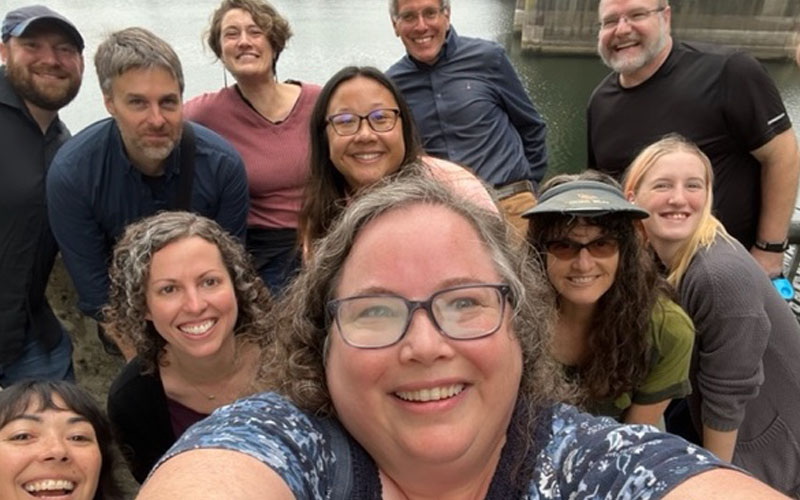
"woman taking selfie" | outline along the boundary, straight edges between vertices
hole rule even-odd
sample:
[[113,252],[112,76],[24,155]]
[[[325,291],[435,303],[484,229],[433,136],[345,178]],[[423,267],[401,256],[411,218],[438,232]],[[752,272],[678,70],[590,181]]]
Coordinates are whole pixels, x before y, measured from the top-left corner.
[[774,487],[794,497],[800,496],[800,328],[792,312],[748,251],[730,236],[712,213],[712,167],[706,155],[693,144],[678,136],[668,136],[644,149],[630,165],[624,186],[628,197],[652,215],[643,221],[649,242],[668,271],[668,280],[678,290],[681,304],[693,320],[697,334],[691,369],[692,393],[687,401],[694,428],[703,445],[718,456],[743,468]]
[[258,344],[266,335],[266,317],[271,305],[269,293],[253,269],[244,248],[213,221],[188,212],[164,212],[130,225],[116,246],[110,270],[111,284],[110,303],[104,311],[110,324],[136,348],[137,356],[126,365],[109,390],[108,403],[109,415],[120,437],[125,455],[134,477],[141,483],[155,462],[188,427],[221,406],[232,402],[249,389],[257,368]]
[[249,499],[254,497],[276,499],[407,499],[430,498],[456,499],[579,498],[588,494],[600,498],[637,498],[772,499],[781,497],[742,473],[728,469],[704,450],[645,426],[623,426],[553,402],[564,394],[558,370],[547,354],[552,301],[543,278],[508,234],[512,230],[498,214],[477,207],[425,175],[402,177],[353,201],[326,237],[317,243],[312,259],[276,308],[276,341],[265,355],[264,385],[278,391],[258,394],[221,409],[191,429],[167,455],[143,487],[138,498]]
[[558,314],[552,346],[553,354],[580,388],[584,406],[593,414],[611,416],[623,422],[657,425],[672,398],[681,398],[689,393],[688,371],[694,334],[691,322],[679,306],[669,299],[670,289],[659,276],[651,257],[635,227],[634,222],[648,217],[648,213],[626,201],[615,181],[604,174],[588,171],[580,175],[559,175],[545,183],[538,205],[523,215],[531,218],[528,240],[544,261],[549,281],[557,296]]

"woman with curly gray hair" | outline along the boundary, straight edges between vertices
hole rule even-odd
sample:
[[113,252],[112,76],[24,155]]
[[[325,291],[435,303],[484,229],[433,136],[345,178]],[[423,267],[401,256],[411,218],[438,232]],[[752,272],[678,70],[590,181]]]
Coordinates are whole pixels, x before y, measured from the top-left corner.
[[141,482],[155,462],[185,429],[217,408],[231,402],[248,390],[257,370],[258,343],[266,337],[268,312],[272,308],[269,293],[253,269],[250,259],[242,246],[213,221],[187,212],[165,212],[129,225],[115,249],[110,270],[110,302],[103,312],[111,328],[135,346],[137,354],[126,366],[111,386],[108,402],[109,415],[120,436],[124,453],[135,478]]
[[266,499],[574,498],[588,495],[605,498],[779,498],[741,473],[728,470],[713,456],[676,438],[643,426],[622,426],[610,419],[597,419],[558,402],[563,386],[548,351],[553,302],[539,265],[526,263],[524,252],[510,242],[506,223],[497,214],[470,204],[425,174],[397,177],[352,201],[315,247],[312,259],[276,309],[276,341],[266,353],[265,387],[278,391],[257,394],[220,409],[191,428],[166,455],[140,491],[139,500],[185,497],[196,499]]

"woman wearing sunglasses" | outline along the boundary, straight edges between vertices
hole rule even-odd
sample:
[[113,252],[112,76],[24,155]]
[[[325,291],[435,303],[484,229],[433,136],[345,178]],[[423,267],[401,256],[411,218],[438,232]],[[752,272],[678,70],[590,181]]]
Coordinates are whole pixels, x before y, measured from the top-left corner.
[[355,194],[385,177],[405,170],[408,165],[418,163],[433,176],[471,200],[493,211],[498,210],[480,180],[469,171],[455,164],[424,155],[410,109],[402,95],[389,78],[376,68],[351,66],[342,69],[329,79],[320,93],[311,116],[310,131],[310,175],[306,186],[300,217],[300,236],[306,258],[312,243],[326,234],[333,221]]
[[604,174],[588,171],[578,176],[560,175],[545,183],[539,204],[524,215],[532,218],[528,240],[542,258],[551,285],[557,296],[558,317],[551,348],[553,354],[579,388],[581,398],[586,409],[595,414],[611,416],[627,423],[658,424],[671,399],[689,394],[688,374],[694,333],[690,319],[669,297],[669,288],[659,275],[635,228],[635,221],[648,217],[648,213],[626,201],[614,180]]

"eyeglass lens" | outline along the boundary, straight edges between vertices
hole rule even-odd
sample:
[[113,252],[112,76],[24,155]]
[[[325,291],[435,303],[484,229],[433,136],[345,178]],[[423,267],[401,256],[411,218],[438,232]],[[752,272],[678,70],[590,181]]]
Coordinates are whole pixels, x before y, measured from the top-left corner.
[[432,21],[436,19],[440,13],[441,9],[431,7],[423,9],[422,11],[407,11],[399,13],[398,17],[402,23],[411,24],[416,22],[420,15],[427,21]]
[[431,314],[434,323],[446,336],[456,339],[467,339],[481,337],[494,332],[501,325],[504,303],[503,292],[497,287],[484,285],[449,289],[438,292],[426,301],[410,301],[398,296],[360,296],[343,299],[337,302],[336,322],[341,334],[349,344],[359,347],[381,347],[390,345],[398,341],[406,331],[410,320],[410,315],[418,308],[423,308]]
[[372,111],[366,115],[359,115],[352,113],[340,113],[329,117],[328,120],[331,124],[336,132],[341,135],[353,135],[357,133],[361,126],[362,120],[366,119],[371,129],[376,132],[386,132],[392,130],[396,123],[399,114],[399,110],[388,108],[383,109],[377,109]]
[[586,248],[593,257],[600,258],[604,258],[612,256],[618,249],[618,243],[616,239],[608,236],[604,236],[586,243],[582,243],[567,239],[550,241],[546,245],[547,252],[559,259],[563,260],[575,258],[583,248]]

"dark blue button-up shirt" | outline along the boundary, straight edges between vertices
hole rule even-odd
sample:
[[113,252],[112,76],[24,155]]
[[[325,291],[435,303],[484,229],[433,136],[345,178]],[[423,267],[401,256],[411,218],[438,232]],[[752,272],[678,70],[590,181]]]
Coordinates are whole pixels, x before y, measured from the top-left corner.
[[19,358],[26,343],[35,340],[48,352],[62,338],[63,330],[45,298],[46,285],[58,250],[49,225],[45,201],[45,179],[47,168],[59,147],[69,138],[69,133],[63,123],[56,117],[44,134],[6,78],[5,67],[0,67],[0,364],[9,364]]
[[[47,177],[47,200],[53,231],[60,247],[65,264],[79,295],[79,309],[95,318],[106,301],[109,282],[107,268],[114,244],[127,224],[162,210],[176,208],[179,188],[180,147],[176,146],[166,161],[164,176],[157,187],[148,184],[139,170],[128,160],[118,128],[112,118],[108,118],[90,125],[65,144],[55,157]],[[243,162],[233,147],[217,134],[197,124],[192,124],[196,138],[195,167],[191,200],[192,211],[214,220],[230,233],[243,240],[246,228],[246,218],[249,206],[247,182]]]
[[546,168],[545,124],[536,110],[504,50],[499,44],[484,40],[458,36],[451,26],[438,60],[431,66],[411,58],[408,54],[390,68],[387,73],[399,87],[410,105],[421,134],[426,153],[471,167],[484,181],[496,186],[527,179],[538,183],[544,176]]

